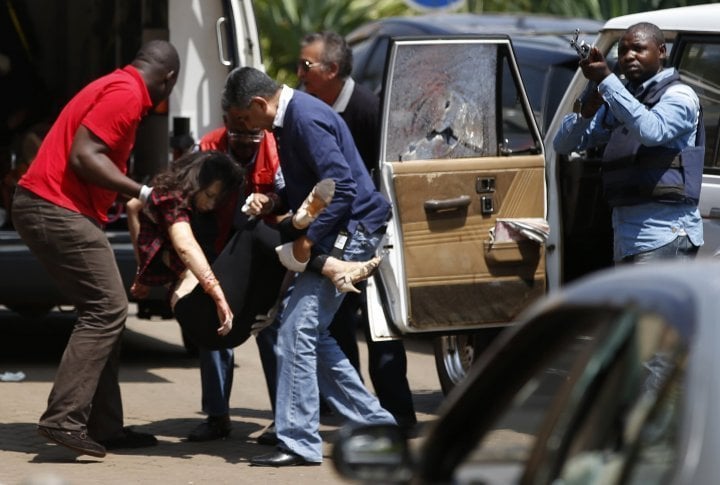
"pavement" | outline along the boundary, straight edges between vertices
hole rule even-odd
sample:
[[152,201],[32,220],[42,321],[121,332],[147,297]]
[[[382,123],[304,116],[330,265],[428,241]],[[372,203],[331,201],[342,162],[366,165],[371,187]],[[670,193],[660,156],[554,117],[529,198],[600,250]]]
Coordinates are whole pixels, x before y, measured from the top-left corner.
[[[36,431],[37,421],[44,410],[56,368],[73,321],[72,314],[53,313],[49,318],[31,321],[19,318],[0,306],[0,374],[22,372],[26,377],[18,382],[0,382],[0,485],[165,484],[221,484],[266,483],[302,485],[347,483],[336,473],[331,457],[331,443],[341,423],[336,417],[324,418],[320,429],[324,440],[324,463],[319,467],[266,468],[249,466],[249,457],[272,451],[270,447],[258,445],[254,439],[272,419],[256,345],[250,340],[236,350],[236,368],[231,401],[232,434],[226,439],[202,443],[187,442],[184,436],[205,418],[200,409],[200,379],[196,358],[189,357],[183,348],[178,324],[173,320],[140,320],[134,317],[133,309],[124,335],[121,380],[126,425],[133,426],[136,430],[155,434],[160,442],[157,447],[109,452],[104,459],[75,454],[63,447],[47,443]],[[443,398],[435,370],[431,343],[426,340],[413,339],[406,342],[409,365],[408,377],[421,429],[433,419]],[[367,347],[361,340],[359,344],[365,382],[371,384],[366,372]],[[416,438],[412,444],[416,445],[422,438]]]

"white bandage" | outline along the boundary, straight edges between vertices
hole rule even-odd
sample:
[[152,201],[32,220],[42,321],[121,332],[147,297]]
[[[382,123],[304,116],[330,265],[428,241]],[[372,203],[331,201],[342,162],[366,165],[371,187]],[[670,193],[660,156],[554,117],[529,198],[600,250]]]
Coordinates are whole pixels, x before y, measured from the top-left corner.
[[146,204],[152,192],[153,188],[146,185],[142,185],[142,186],[139,193],[138,198],[143,204]]
[[308,262],[301,263],[295,259],[293,252],[293,243],[291,242],[276,247],[275,249],[278,255],[280,261],[283,266],[292,271],[299,272],[303,272],[306,268]]
[[248,215],[250,215],[249,211],[250,209],[250,204],[253,200],[253,194],[250,194],[246,199],[244,204],[241,208],[242,212]]

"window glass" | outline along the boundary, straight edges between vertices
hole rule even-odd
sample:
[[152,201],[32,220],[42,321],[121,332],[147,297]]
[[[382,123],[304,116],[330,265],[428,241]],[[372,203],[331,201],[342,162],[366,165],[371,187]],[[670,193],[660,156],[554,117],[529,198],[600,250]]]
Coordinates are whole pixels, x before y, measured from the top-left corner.
[[678,66],[682,79],[694,88],[700,100],[703,110],[703,116],[706,132],[705,167],[720,169],[720,154],[718,148],[718,122],[720,115],[720,71],[717,67],[720,62],[720,44],[701,41],[684,43]]
[[[517,81],[513,75],[508,57],[506,53],[502,58],[502,140],[500,148],[502,154],[509,155],[515,153],[528,153],[537,147],[531,131],[524,105],[522,101],[521,92],[518,88]],[[534,79],[540,83],[539,89],[542,89],[542,74]],[[528,73],[528,79],[533,78]]]
[[[515,340],[535,349],[509,347],[505,351],[523,356],[524,369],[508,369],[505,386],[516,391],[509,405],[498,411],[491,431],[485,434],[468,458],[456,469],[455,483],[517,483],[525,473],[541,482],[565,485],[596,483],[615,483],[625,467],[633,483],[661,483],[674,465],[678,446],[679,405],[682,393],[685,368],[686,346],[676,330],[655,314],[637,314],[632,310],[595,309],[561,311],[545,316],[530,338]],[[588,482],[588,477],[603,477],[608,481]],[[504,389],[497,389],[498,396],[504,395]]]
[[[433,43],[409,42],[397,43],[387,98],[387,122],[385,140],[385,156],[388,161],[470,158],[514,154],[517,150],[536,149],[537,145],[531,133],[529,119],[532,115],[522,102],[517,84],[519,79],[510,68],[507,43],[464,40],[460,42]],[[502,146],[498,141],[499,134],[503,141]]]

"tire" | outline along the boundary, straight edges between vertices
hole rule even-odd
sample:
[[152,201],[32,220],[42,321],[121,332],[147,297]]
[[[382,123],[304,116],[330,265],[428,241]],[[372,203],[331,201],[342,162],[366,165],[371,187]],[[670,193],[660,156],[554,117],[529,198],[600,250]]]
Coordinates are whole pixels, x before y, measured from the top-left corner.
[[6,305],[10,310],[18,314],[24,318],[31,319],[37,319],[45,317],[54,307],[56,305],[38,304],[14,304],[12,305]]
[[442,391],[446,395],[461,381],[465,378],[470,368],[477,358],[490,344],[503,328],[491,328],[472,333],[456,334],[437,337],[433,340],[436,368]]

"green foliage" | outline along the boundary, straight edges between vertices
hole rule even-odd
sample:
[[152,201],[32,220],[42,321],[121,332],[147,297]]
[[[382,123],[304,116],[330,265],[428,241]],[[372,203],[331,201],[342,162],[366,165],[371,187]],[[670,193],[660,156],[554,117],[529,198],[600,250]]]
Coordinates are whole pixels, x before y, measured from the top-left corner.
[[387,16],[407,14],[411,12],[403,0],[255,0],[254,5],[255,13],[261,40],[264,64],[269,75],[280,82],[293,86],[297,83],[295,65],[298,57],[300,41],[305,34],[326,30],[332,30],[344,35],[356,28],[369,21]]

